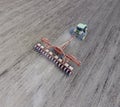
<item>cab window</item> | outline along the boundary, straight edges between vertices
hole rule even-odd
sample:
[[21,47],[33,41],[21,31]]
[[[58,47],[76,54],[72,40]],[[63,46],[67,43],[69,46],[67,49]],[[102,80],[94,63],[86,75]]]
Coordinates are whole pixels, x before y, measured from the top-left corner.
[[78,27],[77,26],[77,30],[82,31],[84,30],[80,28]]

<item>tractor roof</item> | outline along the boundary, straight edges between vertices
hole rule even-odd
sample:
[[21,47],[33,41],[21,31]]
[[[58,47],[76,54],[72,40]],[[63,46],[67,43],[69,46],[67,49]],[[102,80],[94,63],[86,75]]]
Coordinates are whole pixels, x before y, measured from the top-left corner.
[[79,23],[77,26],[80,28],[84,29],[84,28],[88,26],[85,24]]

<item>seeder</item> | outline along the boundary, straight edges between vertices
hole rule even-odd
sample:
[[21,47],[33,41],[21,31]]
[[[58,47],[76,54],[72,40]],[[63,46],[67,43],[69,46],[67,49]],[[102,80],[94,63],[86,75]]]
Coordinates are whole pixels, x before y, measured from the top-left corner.
[[[70,63],[70,61],[75,63],[76,65],[80,66],[80,62],[77,58],[70,54],[66,54],[64,51],[65,49],[75,37],[81,36],[78,32],[76,28],[75,31],[74,29],[71,37],[71,38],[65,42],[65,43],[60,46],[56,46],[52,45],[48,39],[43,37],[41,39],[41,43],[37,43],[34,47],[34,50],[41,54],[42,55],[43,55],[51,61],[59,68],[63,71],[64,71],[65,74],[70,75],[73,73],[73,68],[70,64],[69,61]],[[77,33],[74,32],[77,31]],[[82,27],[83,29],[83,26]],[[82,36],[83,38],[83,35]]]

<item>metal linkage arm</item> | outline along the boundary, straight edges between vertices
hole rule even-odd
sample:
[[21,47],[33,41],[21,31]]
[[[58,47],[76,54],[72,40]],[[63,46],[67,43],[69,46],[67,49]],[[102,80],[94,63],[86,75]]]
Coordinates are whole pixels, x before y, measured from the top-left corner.
[[77,58],[72,55],[68,54],[66,54],[66,58],[71,61],[78,65],[79,67],[81,63],[80,62]]
[[45,42],[46,47],[51,47],[52,45],[48,39],[44,37],[42,37],[41,40],[44,44]]
[[61,46],[62,49],[64,50],[70,43],[74,38],[74,36],[72,37]]

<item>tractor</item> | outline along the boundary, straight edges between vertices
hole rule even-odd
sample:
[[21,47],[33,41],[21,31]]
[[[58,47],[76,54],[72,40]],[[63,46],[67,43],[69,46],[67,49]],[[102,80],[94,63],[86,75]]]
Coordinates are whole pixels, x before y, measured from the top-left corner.
[[85,24],[79,23],[75,28],[71,28],[70,30],[70,34],[77,37],[78,39],[83,40],[84,40],[87,35],[87,25]]

